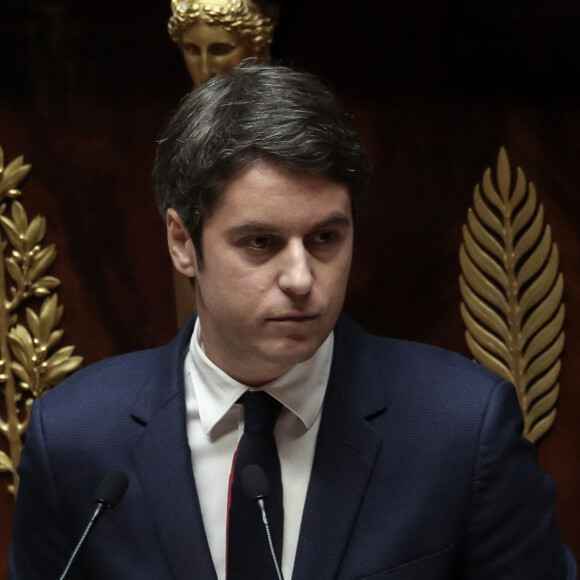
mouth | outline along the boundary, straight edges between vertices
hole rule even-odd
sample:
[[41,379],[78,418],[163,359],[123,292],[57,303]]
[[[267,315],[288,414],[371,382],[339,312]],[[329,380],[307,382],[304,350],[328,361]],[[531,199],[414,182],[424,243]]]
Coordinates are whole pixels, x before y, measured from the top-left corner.
[[293,324],[303,324],[314,321],[318,318],[318,315],[289,315],[287,316],[271,317],[266,320],[273,322]]

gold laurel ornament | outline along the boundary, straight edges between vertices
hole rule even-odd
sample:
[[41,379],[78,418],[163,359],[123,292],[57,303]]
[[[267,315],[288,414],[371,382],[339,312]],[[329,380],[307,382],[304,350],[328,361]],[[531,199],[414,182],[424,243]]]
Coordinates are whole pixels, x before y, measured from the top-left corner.
[[466,340],[470,350],[476,360],[515,385],[524,417],[524,436],[533,442],[538,441],[554,423],[559,389],[560,359],[565,341],[563,329],[565,314],[563,300],[563,277],[559,270],[558,248],[552,239],[550,226],[544,223],[544,208],[539,202],[532,182],[528,183],[520,167],[514,176],[511,171],[506,150],[501,148],[494,177],[490,168],[485,171],[481,185],[474,187],[473,207],[468,210],[467,224],[463,226],[463,243],[460,250],[461,277],[460,286],[462,297],[461,312],[466,328]]
[[[30,171],[31,166],[23,164],[23,157],[19,156],[5,167],[3,150],[0,146],[0,381],[0,392],[4,400],[3,414],[0,418],[0,432],[8,441],[8,454],[0,450],[0,472],[9,472],[13,478],[7,489],[16,496],[19,480],[16,470],[19,463],[23,440],[28,426],[32,402],[80,366],[83,358],[73,355],[74,346],[58,347],[64,332],[58,328],[63,312],[63,306],[59,305],[55,290],[60,284],[58,278],[45,274],[56,258],[55,245],[41,246],[46,232],[46,219],[37,215],[30,222],[23,206],[18,200],[22,192],[17,188]],[[37,311],[24,305],[33,303],[43,299]]]

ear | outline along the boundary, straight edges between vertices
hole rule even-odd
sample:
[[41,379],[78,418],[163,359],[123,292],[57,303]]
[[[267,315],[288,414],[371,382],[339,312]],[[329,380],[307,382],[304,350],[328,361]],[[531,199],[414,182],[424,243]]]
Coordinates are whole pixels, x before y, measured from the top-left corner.
[[173,208],[168,208],[166,215],[166,222],[168,246],[173,263],[177,271],[191,278],[195,276],[198,272],[196,251],[192,240],[181,219],[177,213]]

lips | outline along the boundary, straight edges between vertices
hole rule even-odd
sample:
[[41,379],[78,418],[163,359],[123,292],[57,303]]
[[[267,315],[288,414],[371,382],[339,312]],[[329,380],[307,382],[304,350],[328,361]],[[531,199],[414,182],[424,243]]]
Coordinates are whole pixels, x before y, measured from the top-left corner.
[[286,315],[288,316],[283,316],[269,317],[267,320],[277,322],[300,323],[304,323],[312,321],[319,317],[316,315]]

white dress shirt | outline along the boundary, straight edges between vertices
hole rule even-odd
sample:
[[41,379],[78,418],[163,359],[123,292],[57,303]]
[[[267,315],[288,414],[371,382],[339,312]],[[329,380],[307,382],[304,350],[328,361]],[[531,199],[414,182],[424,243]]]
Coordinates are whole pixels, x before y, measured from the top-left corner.
[[[187,414],[187,434],[192,456],[193,471],[205,529],[218,580],[226,580],[226,536],[228,485],[234,454],[243,432],[243,407],[236,402],[249,387],[233,379],[209,360],[200,344],[200,323],[197,319],[185,363],[185,391]],[[303,511],[313,460],[323,401],[329,377],[333,347],[332,332],[311,359],[296,365],[285,374],[261,388],[283,404],[274,432],[281,466],[284,512],[282,571],[285,578],[291,578],[293,569]]]

